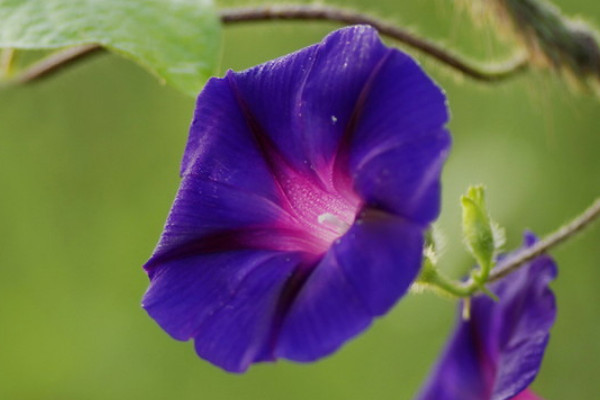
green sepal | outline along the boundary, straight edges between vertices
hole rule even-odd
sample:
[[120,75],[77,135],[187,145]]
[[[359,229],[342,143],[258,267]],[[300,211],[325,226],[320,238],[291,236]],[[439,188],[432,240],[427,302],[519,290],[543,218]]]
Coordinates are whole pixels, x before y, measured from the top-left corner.
[[480,270],[472,274],[473,279],[481,285],[485,284],[489,272],[493,266],[495,250],[494,230],[486,208],[485,201],[484,190],[482,186],[473,186],[468,189],[467,194],[461,197],[462,211],[462,220],[463,240],[468,251],[472,254],[480,268]]

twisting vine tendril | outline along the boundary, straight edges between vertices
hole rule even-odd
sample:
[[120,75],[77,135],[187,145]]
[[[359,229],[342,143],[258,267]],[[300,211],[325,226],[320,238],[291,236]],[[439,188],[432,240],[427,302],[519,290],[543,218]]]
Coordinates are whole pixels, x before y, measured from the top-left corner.
[[[510,60],[485,68],[467,60],[461,55],[448,51],[438,44],[418,36],[414,33],[382,20],[359,12],[343,8],[316,5],[286,5],[233,8],[227,8],[219,11],[219,16],[223,25],[278,20],[305,20],[335,22],[347,25],[364,24],[371,25],[383,35],[397,42],[413,48],[472,79],[488,83],[501,81],[514,76],[528,68],[528,59],[524,56],[517,56]],[[24,84],[48,77],[64,68],[101,51],[103,47],[97,44],[89,44],[61,50],[39,61],[12,78],[11,82],[17,84]]]

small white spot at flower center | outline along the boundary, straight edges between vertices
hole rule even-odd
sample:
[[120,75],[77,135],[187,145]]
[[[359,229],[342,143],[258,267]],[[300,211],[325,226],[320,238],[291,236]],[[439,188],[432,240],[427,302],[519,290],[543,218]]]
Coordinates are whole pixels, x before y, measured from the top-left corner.
[[340,236],[344,234],[344,233],[348,231],[351,225],[346,222],[336,215],[329,213],[324,213],[319,215],[317,219],[319,223],[332,230]]
[[335,115],[331,115],[331,118],[332,124],[336,124],[337,120],[338,120],[336,116]]

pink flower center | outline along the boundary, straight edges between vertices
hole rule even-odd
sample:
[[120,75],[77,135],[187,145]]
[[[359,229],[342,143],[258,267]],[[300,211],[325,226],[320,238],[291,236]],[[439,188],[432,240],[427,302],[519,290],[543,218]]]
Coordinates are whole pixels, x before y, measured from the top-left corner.
[[[304,176],[299,172],[287,170],[278,180],[282,191],[284,208],[287,212],[281,222],[281,228],[288,230],[293,239],[286,248],[286,250],[297,250],[315,254],[321,254],[327,251],[333,242],[346,233],[354,222],[357,213],[361,205],[360,199],[352,189],[351,180],[341,174],[328,173],[311,176]],[[322,176],[329,176],[330,178],[324,180]]]

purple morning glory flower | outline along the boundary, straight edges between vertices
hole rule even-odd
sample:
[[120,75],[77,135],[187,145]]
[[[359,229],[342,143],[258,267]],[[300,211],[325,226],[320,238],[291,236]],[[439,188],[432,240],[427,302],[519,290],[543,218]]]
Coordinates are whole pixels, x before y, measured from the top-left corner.
[[444,94],[408,55],[383,45],[375,30],[364,25],[337,30],[316,45],[239,73],[229,71],[223,79],[211,79],[199,96],[181,168],[183,178],[159,244],[145,267],[151,282],[142,304],[153,319],[176,340],[194,339],[197,354],[228,371],[242,372],[252,363],[283,358],[303,362],[312,361],[329,354],[363,330],[377,317],[387,312],[407,290],[421,266],[424,230],[438,215],[440,205],[440,173],[450,145],[450,137],[444,126],[448,118]]
[[[461,319],[443,354],[423,390],[417,400],[542,400],[527,389],[537,375],[549,337],[549,330],[554,322],[556,314],[555,298],[548,285],[556,277],[557,268],[551,257],[543,255],[537,258],[489,287],[499,298],[498,303],[484,295],[475,296],[472,300],[470,320],[466,321]],[[525,234],[525,245],[530,246],[536,241],[532,234]]]

